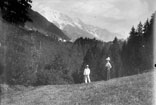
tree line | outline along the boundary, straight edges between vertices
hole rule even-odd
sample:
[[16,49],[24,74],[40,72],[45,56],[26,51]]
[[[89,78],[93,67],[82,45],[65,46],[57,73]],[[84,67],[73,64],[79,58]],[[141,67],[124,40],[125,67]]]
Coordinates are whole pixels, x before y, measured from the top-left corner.
[[154,13],[151,18],[150,21],[148,18],[144,24],[141,23],[141,21],[135,29],[134,26],[131,28],[130,35],[127,41],[124,42],[122,49],[122,57],[121,57],[123,61],[124,68],[126,69],[125,74],[129,75],[134,74],[141,73],[148,70],[152,69],[153,65],[154,53],[153,54],[154,31],[154,27],[155,15],[156,13]]

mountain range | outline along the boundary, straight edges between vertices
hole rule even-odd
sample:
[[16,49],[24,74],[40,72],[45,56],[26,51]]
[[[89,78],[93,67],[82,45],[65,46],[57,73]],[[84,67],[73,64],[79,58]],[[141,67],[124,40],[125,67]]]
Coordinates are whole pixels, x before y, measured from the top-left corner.
[[54,10],[49,7],[40,6],[38,7],[34,10],[38,12],[43,16],[50,22],[54,24],[60,29],[72,40],[74,40],[80,37],[95,38],[99,40],[106,41],[111,41],[113,40],[115,36],[119,36],[120,35],[109,31],[108,30],[103,28],[104,29],[91,25],[89,25],[83,22],[81,19],[77,18],[72,18],[58,11]]
[[25,28],[29,30],[37,31],[45,35],[45,36],[49,36],[56,39],[63,38],[61,39],[69,40],[70,38],[63,33],[57,26],[50,22],[43,16],[37,12],[32,10],[29,10],[29,17],[31,17],[32,21],[33,22],[27,21],[25,24]]

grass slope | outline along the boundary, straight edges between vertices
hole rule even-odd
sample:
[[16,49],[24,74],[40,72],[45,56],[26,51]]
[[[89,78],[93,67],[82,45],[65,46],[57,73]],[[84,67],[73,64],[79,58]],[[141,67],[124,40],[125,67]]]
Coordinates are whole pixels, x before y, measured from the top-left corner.
[[12,92],[12,94],[7,94],[3,96],[2,95],[1,105],[152,105],[153,89],[153,77],[152,73],[146,73],[142,74],[133,76],[125,77],[117,79],[113,79],[108,81],[105,81],[93,82],[89,84],[85,84],[67,85],[52,85],[37,87],[33,87],[25,89],[21,91]]

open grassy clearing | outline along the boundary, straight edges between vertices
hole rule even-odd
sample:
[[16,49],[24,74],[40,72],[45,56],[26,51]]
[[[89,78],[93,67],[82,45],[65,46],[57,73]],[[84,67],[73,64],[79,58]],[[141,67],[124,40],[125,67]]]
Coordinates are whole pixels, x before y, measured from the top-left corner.
[[13,91],[16,89],[12,89],[12,91],[7,94],[5,93],[1,98],[1,105],[152,105],[153,89],[153,77],[152,72],[150,73],[146,73],[133,76],[130,76],[117,79],[112,79],[108,81],[103,81],[93,82],[89,84],[85,84],[65,85],[52,85],[37,87],[33,87],[25,88],[17,91]]

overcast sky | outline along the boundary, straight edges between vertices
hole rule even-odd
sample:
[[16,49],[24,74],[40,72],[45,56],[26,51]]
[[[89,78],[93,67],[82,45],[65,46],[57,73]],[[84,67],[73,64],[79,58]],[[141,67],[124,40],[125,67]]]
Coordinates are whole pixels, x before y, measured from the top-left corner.
[[139,22],[140,21],[144,22],[147,18],[150,18],[152,13],[156,10],[156,5],[155,7],[156,1],[156,0],[31,0],[33,1],[33,5],[31,6],[44,5],[50,7],[55,10],[57,10],[71,17],[76,17],[80,18],[83,22],[103,28],[110,30],[111,32],[115,32],[123,35],[123,38],[126,38],[128,35],[130,30],[133,25],[136,26]]

